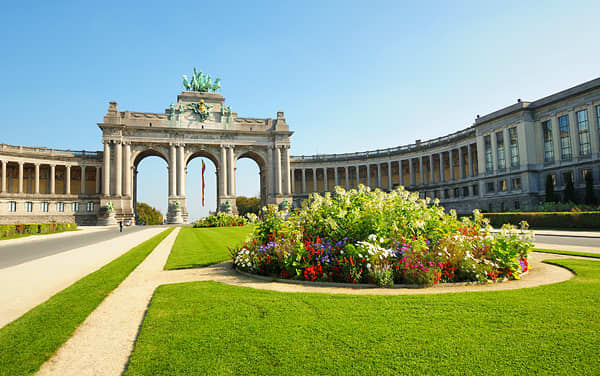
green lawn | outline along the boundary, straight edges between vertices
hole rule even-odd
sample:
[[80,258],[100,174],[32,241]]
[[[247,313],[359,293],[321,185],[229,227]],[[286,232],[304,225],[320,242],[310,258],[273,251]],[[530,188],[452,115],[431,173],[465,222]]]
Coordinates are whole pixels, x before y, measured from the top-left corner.
[[200,228],[182,227],[165,266],[165,270],[202,267],[229,260],[230,259],[229,248],[238,246],[246,239],[253,229],[253,226],[247,225],[248,226],[230,227]]
[[579,252],[571,251],[555,250],[534,248],[533,251],[535,252],[539,252],[555,254],[574,256],[586,257],[593,258],[600,258],[600,253]]
[[155,293],[125,375],[249,374],[272,375],[322,375],[473,374],[521,375],[534,374],[590,375],[600,373],[600,262],[570,259],[552,262],[575,271],[578,275],[572,280],[556,284],[521,290],[408,296],[360,296],[273,292],[209,282],[200,282],[160,286]]
[[98,270],[88,275],[31,310],[19,318],[0,329],[0,375],[6,376],[27,375],[35,373],[45,361],[49,359],[58,349],[65,342],[71,337],[76,329],[88,316],[152,251],[174,228],[171,228],[142,243]]

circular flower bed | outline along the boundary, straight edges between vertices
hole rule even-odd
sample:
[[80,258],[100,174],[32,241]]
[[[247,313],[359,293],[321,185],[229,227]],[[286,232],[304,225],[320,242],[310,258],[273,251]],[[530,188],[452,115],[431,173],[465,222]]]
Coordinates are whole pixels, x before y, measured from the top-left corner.
[[473,218],[457,218],[454,211],[448,213],[434,201],[419,199],[418,194],[408,192],[401,187],[389,193],[373,191],[361,185],[358,190],[346,191],[338,187],[334,196],[313,194],[303,203],[302,207],[289,214],[279,211],[275,204],[263,209],[263,219],[257,223],[251,238],[242,247],[232,250],[233,265],[241,271],[287,279],[359,283],[374,283],[383,287],[391,287],[394,283],[425,285],[453,282],[483,282],[501,279],[518,279],[520,274],[528,270],[527,254],[532,245],[532,236],[524,223],[520,232],[511,226],[504,227],[500,233],[492,234],[490,226],[478,211],[474,211]]

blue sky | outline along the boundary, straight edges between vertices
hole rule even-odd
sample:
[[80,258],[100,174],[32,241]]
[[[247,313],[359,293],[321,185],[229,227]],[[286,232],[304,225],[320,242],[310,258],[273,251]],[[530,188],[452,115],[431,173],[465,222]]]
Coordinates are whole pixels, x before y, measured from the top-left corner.
[[[167,2],[22,2],[4,5],[0,18],[2,30],[2,57],[0,61],[0,109],[2,113],[0,142],[70,149],[101,150],[101,135],[96,123],[101,121],[110,100],[116,100],[121,110],[163,112],[181,90],[181,73],[189,74],[194,66],[223,80],[221,92],[239,116],[274,117],[282,109],[293,131],[291,154],[337,153],[391,147],[442,136],[470,126],[477,113],[482,115],[516,102],[517,98],[533,100],[600,76],[599,22],[600,5],[597,1],[493,2],[304,1],[291,6],[285,2],[197,2],[172,4]],[[166,164],[157,158],[149,158],[140,163],[139,198],[162,209],[166,208]],[[200,160],[190,164],[187,190],[192,218],[214,209],[215,188],[214,166],[207,160],[207,207],[200,207]],[[254,162],[243,160],[238,163],[237,194],[254,195],[258,192],[258,170]]]

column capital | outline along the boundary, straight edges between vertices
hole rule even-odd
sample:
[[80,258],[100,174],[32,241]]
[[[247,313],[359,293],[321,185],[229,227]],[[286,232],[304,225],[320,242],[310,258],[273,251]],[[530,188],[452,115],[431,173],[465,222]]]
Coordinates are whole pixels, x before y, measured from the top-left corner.
[[42,164],[39,162],[35,162],[33,163],[35,167],[38,167]]
[[16,162],[20,165],[18,166],[23,166],[25,162],[23,161],[18,161]]

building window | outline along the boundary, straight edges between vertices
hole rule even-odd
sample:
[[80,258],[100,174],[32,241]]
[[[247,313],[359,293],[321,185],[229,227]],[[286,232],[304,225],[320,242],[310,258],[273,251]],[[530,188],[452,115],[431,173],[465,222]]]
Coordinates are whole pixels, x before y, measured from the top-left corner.
[[552,174],[550,175],[551,177],[553,186],[555,186],[556,188],[557,184],[557,178],[556,174]]
[[505,179],[498,181],[498,190],[502,192],[504,192],[508,190],[507,181]]
[[450,195],[449,190],[450,189],[445,189],[444,192],[444,198],[447,199],[448,199]]
[[57,207],[57,211],[60,212],[64,212],[64,203],[62,202],[57,202],[56,207]]
[[591,153],[590,140],[589,126],[588,119],[587,110],[577,111],[576,113],[580,147],[580,155],[588,155]]
[[486,187],[486,191],[487,193],[491,193],[495,192],[495,186],[494,182],[487,182]]
[[519,177],[515,177],[517,178],[512,178],[512,189],[515,190],[520,190],[521,188],[521,178]]
[[490,203],[488,205],[488,212],[493,212],[493,205],[494,204]]
[[434,197],[439,199],[440,197],[440,191],[436,190],[435,192],[434,190]]
[[15,201],[9,201],[8,206],[9,213],[10,212],[16,212],[17,205]]
[[94,202],[88,202],[87,205],[87,212],[93,212],[94,210]]
[[497,159],[498,169],[505,169],[506,165],[505,160],[505,149],[504,145],[503,132],[497,132],[496,134],[497,150]]
[[586,177],[589,173],[590,175],[592,174],[592,170],[590,169],[585,169],[583,170],[582,171],[582,176],[584,183],[585,181]]
[[31,202],[25,202],[25,211],[28,212],[32,212],[33,210],[33,203]]
[[48,202],[41,202],[40,207],[41,205],[41,211],[44,212],[48,212],[49,204]]
[[72,205],[72,211],[75,212],[79,212],[79,202],[73,202]]
[[486,172],[492,172],[493,170],[492,145],[491,147],[491,137],[492,136],[488,135],[484,137],[485,162],[486,164]]
[[570,159],[572,154],[571,155],[570,133],[568,115],[563,115],[558,118],[559,123],[560,141],[561,159],[566,160]]
[[569,177],[574,184],[575,184],[574,175],[572,171],[571,172],[567,172],[562,174],[563,180],[563,185],[567,186],[566,185],[569,179]]
[[544,147],[544,162],[552,162],[554,159],[553,150],[552,127],[551,122],[552,121],[549,120],[542,122],[543,139]]
[[458,187],[457,187],[455,189],[454,187],[454,191],[453,194],[455,198],[461,197],[460,196],[460,192]]
[[473,185],[472,186],[473,195],[477,196],[478,194],[479,196],[479,185],[477,184]]
[[467,186],[463,187],[463,195],[464,197],[468,197],[469,195],[469,188],[470,187]]
[[511,167],[518,167],[519,165],[519,155],[518,144],[517,131],[516,127],[514,127],[509,129],[510,147]]
[[521,201],[518,200],[514,201],[514,209],[518,209],[516,210],[520,209],[520,202]]
[[504,212],[505,210],[505,206],[504,202],[501,202],[500,205],[500,212]]

